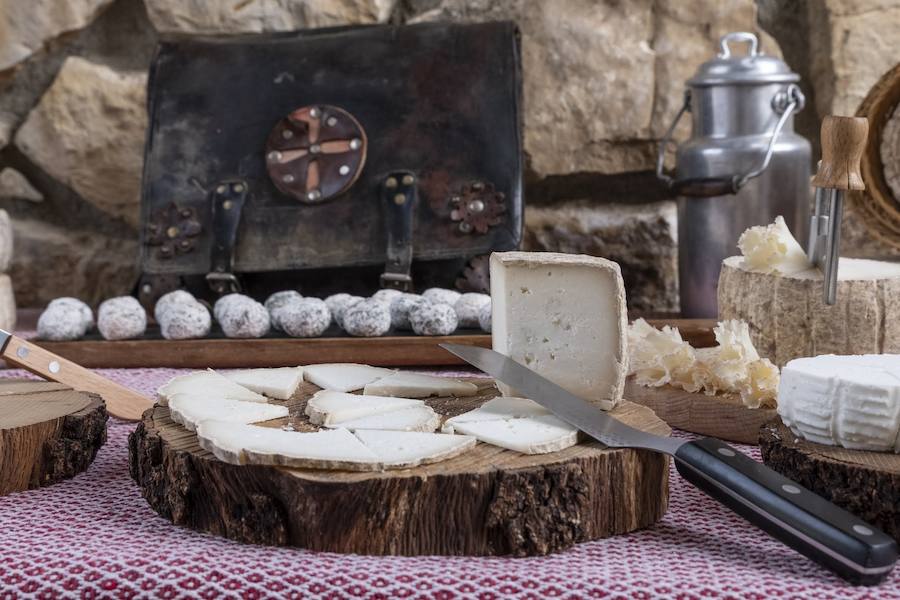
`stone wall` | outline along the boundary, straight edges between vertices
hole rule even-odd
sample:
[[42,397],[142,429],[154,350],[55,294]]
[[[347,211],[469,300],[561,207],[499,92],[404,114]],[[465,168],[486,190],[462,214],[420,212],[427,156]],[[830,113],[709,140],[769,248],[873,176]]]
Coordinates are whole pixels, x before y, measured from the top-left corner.
[[[526,248],[600,253],[623,263],[632,307],[648,310],[677,309],[677,246],[674,205],[652,175],[657,144],[681,103],[683,84],[700,63],[714,55],[719,36],[734,29],[758,32],[765,52],[781,54],[778,44],[757,25],[757,18],[784,43],[786,59],[809,80],[808,93],[818,113],[851,111],[886,64],[896,41],[900,11],[893,2],[821,0],[795,3],[743,0],[369,0],[71,0],[0,0],[0,206],[11,214],[18,242],[12,273],[20,306],[40,305],[58,294],[76,295],[94,303],[107,296],[129,292],[137,279],[138,198],[146,117],[144,110],[146,70],[159,34],[205,34],[277,31],[352,23],[402,23],[440,20],[473,21],[512,18],[521,28],[525,80]],[[818,120],[809,115],[797,123],[810,134]],[[873,48],[862,42],[874,27],[879,33]],[[796,27],[784,27],[786,15],[798,22]]]

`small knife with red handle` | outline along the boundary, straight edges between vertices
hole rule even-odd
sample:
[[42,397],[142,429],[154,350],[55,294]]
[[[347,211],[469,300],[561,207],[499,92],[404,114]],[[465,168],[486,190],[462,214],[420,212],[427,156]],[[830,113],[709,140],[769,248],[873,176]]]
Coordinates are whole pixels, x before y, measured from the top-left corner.
[[121,419],[134,421],[139,420],[143,412],[154,404],[152,400],[53,353],[0,329],[0,357],[9,364],[15,365],[46,379],[67,385],[76,390],[95,393],[102,397],[110,414]]

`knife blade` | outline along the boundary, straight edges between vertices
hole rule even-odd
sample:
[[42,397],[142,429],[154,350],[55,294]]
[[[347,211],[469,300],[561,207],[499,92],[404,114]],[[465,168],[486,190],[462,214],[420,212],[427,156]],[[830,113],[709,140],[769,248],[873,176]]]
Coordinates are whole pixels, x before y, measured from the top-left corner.
[[790,547],[854,584],[873,585],[883,580],[898,560],[898,545],[890,536],[797,483],[779,474],[719,440],[704,438],[691,441],[673,439],[636,430],[504,355],[490,349],[456,344],[439,344],[443,348],[498,380],[518,390],[568,423],[608,446],[644,449],[663,453],[672,457],[681,476],[740,516]]
[[32,343],[0,329],[0,357],[8,363],[15,365],[46,379],[64,384],[76,390],[95,393],[101,396],[105,402],[108,412],[114,416],[126,420],[139,420],[146,409],[152,407],[153,401],[142,395],[81,366],[48,351]]

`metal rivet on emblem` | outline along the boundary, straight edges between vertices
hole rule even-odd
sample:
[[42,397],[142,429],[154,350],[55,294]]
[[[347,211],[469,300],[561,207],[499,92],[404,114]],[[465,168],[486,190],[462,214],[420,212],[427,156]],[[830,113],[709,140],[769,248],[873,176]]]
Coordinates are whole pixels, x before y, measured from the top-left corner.
[[321,152],[321,146],[318,144],[314,144],[310,146],[309,150],[311,154],[317,154]]
[[179,232],[180,231],[178,227],[174,226],[170,226],[166,231],[167,237],[172,238],[174,238],[178,236]]
[[403,205],[406,201],[406,197],[403,193],[399,193],[394,196],[394,203],[398,205]]
[[361,140],[357,138],[355,138],[350,141],[350,148],[354,150],[356,150],[360,148],[362,144]]
[[414,181],[414,177],[408,174],[403,177],[402,182],[405,185],[412,185]]
[[240,193],[244,191],[244,187],[243,184],[238,183],[238,184],[233,185],[233,189],[235,193]]
[[346,175],[348,174],[350,170],[349,166],[345,165],[341,165],[339,169],[339,173],[342,175]]
[[309,112],[309,116],[314,119],[318,119],[320,115],[320,112],[318,108],[311,108]]
[[28,348],[24,346],[20,346],[16,351],[16,355],[20,358],[25,358],[28,356],[29,352]]
[[286,129],[282,131],[282,137],[285,139],[289,139],[293,138],[293,131],[289,130],[290,129]]
[[227,189],[225,185],[219,185],[216,190],[217,193],[221,195],[226,193]]
[[307,194],[307,198],[312,201],[320,200],[321,196],[321,191],[317,189],[316,189],[309,191]]
[[230,200],[225,200],[222,205],[225,210],[230,210],[233,206],[233,202]]
[[60,363],[54,360],[50,362],[48,366],[48,370],[52,373],[58,373],[60,370]]
[[327,119],[326,123],[327,125],[332,127],[336,125],[337,121],[336,117],[331,116]]
[[281,153],[277,151],[273,151],[268,154],[268,159],[272,161],[280,161],[282,157]]
[[468,209],[475,213],[479,213],[484,211],[485,205],[483,201],[478,199],[471,201],[468,205]]
[[385,186],[390,189],[396,188],[398,184],[397,180],[393,177],[389,177],[385,182]]
[[151,284],[147,283],[142,286],[142,290],[144,294],[149,294],[151,293],[153,288],[152,288]]
[[292,174],[287,174],[282,177],[282,181],[286,183],[290,183],[294,182],[295,178]]
[[463,222],[462,221],[459,225],[459,230],[464,233],[468,233],[472,231],[472,227],[469,223]]

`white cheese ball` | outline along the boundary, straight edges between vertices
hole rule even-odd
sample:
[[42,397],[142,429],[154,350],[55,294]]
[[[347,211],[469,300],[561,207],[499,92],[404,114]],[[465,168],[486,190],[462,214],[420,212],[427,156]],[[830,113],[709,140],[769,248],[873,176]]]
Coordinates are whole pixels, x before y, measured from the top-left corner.
[[492,304],[490,301],[483,305],[479,311],[478,319],[478,323],[482,330],[489,333],[492,331]]
[[479,314],[482,307],[491,303],[491,299],[489,295],[481,293],[466,293],[461,295],[454,305],[454,308],[457,314],[459,327],[464,328],[479,327]]
[[270,318],[269,313],[263,305],[247,296],[236,294],[231,294],[224,297],[217,302],[214,311],[216,319],[220,325],[224,334],[229,338],[258,338],[264,336],[270,330]]
[[415,306],[423,302],[428,302],[421,295],[415,294],[405,293],[394,299],[390,306],[391,325],[394,329],[401,330],[410,330],[409,312]]
[[332,314],[335,314],[342,305],[349,299],[354,297],[353,295],[346,293],[336,293],[338,294],[333,294],[325,298],[324,301]]
[[146,312],[137,299],[130,296],[122,296],[109,299],[99,305],[97,317],[97,327],[104,339],[111,340],[120,340],[136,338],[141,336],[146,332],[147,318]]
[[289,303],[302,299],[304,297],[295,290],[286,290],[273,293],[265,300],[264,305],[269,313],[272,328],[276,330],[283,330],[275,316],[276,312],[282,307]]
[[401,290],[385,288],[379,290],[372,295],[372,299],[380,301],[390,306],[393,301],[404,294]]
[[177,304],[186,304],[196,302],[196,298],[190,293],[184,290],[175,290],[160,297],[157,301],[154,307],[154,317],[157,322],[161,322],[162,316],[168,309]]
[[48,304],[47,308],[65,305],[77,308],[81,317],[81,320],[85,328],[85,332],[90,331],[94,326],[94,316],[92,310],[85,302],[73,297],[61,297],[53,300]]
[[439,303],[446,304],[453,306],[460,297],[460,293],[454,290],[434,287],[426,290],[422,293],[423,297],[433,303]]
[[366,299],[359,296],[349,296],[341,301],[336,303],[336,307],[331,310],[333,319],[339,327],[344,328],[343,317],[346,310],[350,307]]
[[390,309],[383,302],[372,299],[364,299],[345,308],[342,318],[343,326],[346,332],[351,335],[361,337],[375,337],[383,335],[389,331],[391,324]]
[[57,341],[77,340],[83,336],[87,331],[83,312],[80,306],[72,303],[51,303],[41,314],[38,320],[37,327],[38,337],[44,340]]
[[162,336],[166,339],[190,339],[206,337],[210,332],[212,320],[208,309],[198,301],[187,303],[174,303],[164,311],[159,322]]
[[412,329],[416,334],[429,336],[442,335],[450,335],[457,329],[458,321],[457,314],[453,307],[447,304],[429,302],[425,301],[412,308],[409,317]]
[[292,337],[304,338],[321,336],[331,324],[332,316],[327,304],[321,299],[308,297],[297,300],[296,299],[277,308],[272,315],[286,334]]

